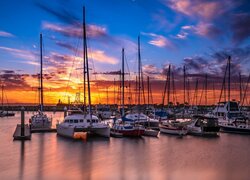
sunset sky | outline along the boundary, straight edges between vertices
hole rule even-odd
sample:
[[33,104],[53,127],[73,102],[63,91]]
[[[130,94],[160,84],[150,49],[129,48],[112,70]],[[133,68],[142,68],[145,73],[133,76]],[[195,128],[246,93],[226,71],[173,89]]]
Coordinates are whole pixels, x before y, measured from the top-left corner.
[[[38,84],[37,74],[39,73],[39,34],[42,33],[44,38],[44,70],[45,103],[57,103],[59,99],[64,102],[68,102],[68,95],[73,102],[76,93],[82,91],[82,7],[86,6],[86,13],[88,45],[91,73],[91,90],[94,103],[107,103],[107,90],[110,103],[114,103],[114,78],[117,82],[115,88],[118,89],[119,72],[121,68],[121,49],[125,47],[126,71],[126,80],[131,80],[131,91],[134,91],[135,77],[137,70],[137,36],[141,36],[141,48],[142,66],[145,81],[146,76],[150,76],[154,103],[161,103],[168,65],[171,64],[175,78],[176,91],[178,102],[183,102],[183,66],[186,66],[187,76],[189,83],[189,90],[190,101],[194,98],[195,80],[199,80],[199,96],[201,96],[205,74],[208,74],[208,100],[210,104],[218,102],[228,55],[232,56],[232,98],[239,100],[239,73],[242,73],[243,89],[245,89],[250,67],[250,3],[246,0],[110,0],[33,0],[8,0],[0,1],[0,59],[1,63],[0,70],[1,82],[4,86],[5,91],[4,99],[11,103],[38,103],[38,94],[37,90]],[[204,93],[200,101],[204,103]]]

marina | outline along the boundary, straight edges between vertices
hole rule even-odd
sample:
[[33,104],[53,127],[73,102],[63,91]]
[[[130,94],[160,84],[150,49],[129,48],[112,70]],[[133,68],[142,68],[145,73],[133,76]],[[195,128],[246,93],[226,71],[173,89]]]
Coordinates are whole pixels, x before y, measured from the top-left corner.
[[99,180],[250,180],[250,174],[250,98],[249,90],[250,76],[250,23],[250,3],[243,0],[236,1],[230,0],[193,0],[122,0],[118,1],[106,0],[70,0],[40,1],[34,0],[24,1],[10,0],[0,2],[1,25],[0,30],[0,151],[0,180],[70,180],[74,179]]
[[[16,117],[5,117],[1,119],[0,133],[1,137],[0,150],[1,154],[0,161],[0,174],[2,179],[52,179],[56,177],[62,179],[167,179],[180,179],[184,176],[188,179],[202,179],[206,180],[217,179],[236,179],[247,180],[249,176],[249,135],[243,135],[224,133],[220,133],[218,138],[205,138],[194,136],[186,136],[182,138],[161,134],[156,138],[148,137],[144,136],[140,138],[111,138],[109,139],[96,136],[91,137],[87,140],[75,140],[61,137],[56,135],[56,133],[33,133],[31,141],[13,141],[12,135],[16,124],[20,122],[20,113],[16,112]],[[56,119],[63,118],[63,112],[58,112],[54,114],[50,112],[45,112],[52,116],[55,120],[52,128],[56,123]],[[27,119],[33,114],[30,113],[26,115]]]

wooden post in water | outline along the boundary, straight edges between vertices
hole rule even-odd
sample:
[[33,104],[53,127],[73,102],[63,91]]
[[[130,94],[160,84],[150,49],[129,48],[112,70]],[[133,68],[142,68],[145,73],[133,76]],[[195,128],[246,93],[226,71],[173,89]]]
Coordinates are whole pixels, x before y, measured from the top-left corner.
[[24,112],[25,108],[23,107],[21,107],[21,136],[24,136],[25,134],[25,113]]
[[[67,107],[65,105],[64,110],[64,119],[67,115]],[[84,108],[85,108],[85,107],[84,106]]]
[[28,124],[25,124],[25,114],[24,114],[25,109],[23,106],[21,109],[21,124],[17,124],[17,126],[13,135],[14,140],[30,140],[31,138],[31,132]]

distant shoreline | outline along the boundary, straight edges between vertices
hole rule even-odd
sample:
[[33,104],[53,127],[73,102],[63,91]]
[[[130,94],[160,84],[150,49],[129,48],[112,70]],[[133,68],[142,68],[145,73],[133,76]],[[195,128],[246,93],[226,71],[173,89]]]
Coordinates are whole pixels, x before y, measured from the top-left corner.
[[[31,105],[23,104],[9,104],[7,105],[3,105],[3,107],[0,106],[0,110],[11,111],[21,111],[21,108],[24,107],[25,109],[25,111],[38,111],[39,109],[39,105],[35,104]],[[44,111],[53,111],[51,112],[60,111],[64,111],[64,107],[68,107],[73,105],[63,104],[59,104],[49,105],[47,104],[43,106]],[[200,109],[204,109],[209,108],[209,109],[217,107],[214,105],[210,105],[206,106],[202,105],[198,105],[200,106],[196,106]],[[114,110],[120,107],[120,105],[115,104],[108,104],[109,107]],[[157,108],[162,108],[162,105],[156,104],[152,105],[150,105],[151,107],[153,106]],[[129,106],[131,107],[130,108],[137,106],[138,105],[133,104],[131,105],[126,105],[125,104],[125,108],[129,108]],[[141,105],[141,107],[147,108],[147,104],[143,104],[145,105]],[[183,108],[183,105],[178,105],[180,106],[173,106],[179,108]],[[244,109],[250,109],[250,106],[244,106]],[[91,106],[96,107],[97,104],[92,104],[94,105]],[[191,104],[190,106],[186,106],[186,108],[192,107]],[[164,105],[164,108],[167,108],[167,105]],[[105,107],[105,104],[99,104],[97,105],[104,105]]]

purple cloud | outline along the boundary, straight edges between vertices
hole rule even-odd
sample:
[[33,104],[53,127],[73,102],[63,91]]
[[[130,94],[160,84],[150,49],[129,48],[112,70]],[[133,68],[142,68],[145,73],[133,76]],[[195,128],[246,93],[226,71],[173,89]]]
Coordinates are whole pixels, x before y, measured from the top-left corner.
[[242,13],[240,14],[235,14],[232,19],[231,23],[231,27],[233,32],[233,40],[236,44],[237,43],[241,42],[250,37],[250,14],[248,13]]
[[0,37],[14,37],[14,35],[8,32],[4,31],[0,31]]

